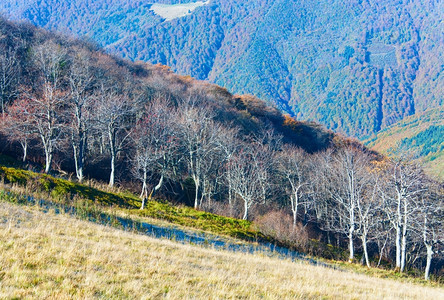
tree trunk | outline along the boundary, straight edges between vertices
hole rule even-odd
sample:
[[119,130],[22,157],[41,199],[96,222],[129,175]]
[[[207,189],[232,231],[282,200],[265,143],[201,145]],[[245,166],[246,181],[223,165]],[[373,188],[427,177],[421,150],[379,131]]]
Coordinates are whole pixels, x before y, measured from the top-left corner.
[[114,151],[112,151],[111,160],[111,170],[110,175],[109,186],[112,187],[114,186],[115,174],[115,156]]
[[402,230],[401,249],[401,262],[400,271],[403,272],[405,268],[406,261],[406,257],[407,229],[408,220],[407,217],[408,213],[407,208],[407,204],[405,200],[404,199],[404,204],[403,225]]
[[199,179],[198,180],[197,176],[193,175],[193,177],[192,177],[194,181],[195,185],[195,195],[194,208],[197,209],[198,207],[198,200],[199,200],[198,196],[200,184]]
[[47,173],[48,174],[51,168],[52,160],[52,153],[49,152],[49,150],[46,150],[45,153],[45,161],[46,159],[45,164],[46,162],[45,169],[45,173]]
[[115,165],[116,151],[115,146],[116,148],[115,137],[115,133],[112,127],[108,129],[110,151],[111,153],[111,171],[110,175],[109,186],[112,187],[114,186],[115,174]]
[[143,210],[145,205],[146,197],[144,197],[143,196],[141,205],[140,210]]
[[395,239],[396,253],[396,269],[398,269],[399,270],[401,266],[401,230],[398,223],[398,225],[396,227],[396,235]]
[[298,209],[299,201],[298,192],[300,187],[298,187],[295,192],[294,191],[292,196],[290,196],[291,205],[293,216],[293,227],[295,227],[296,226]]
[[162,186],[163,185],[164,175],[162,174],[160,179],[159,180],[158,184],[154,187],[154,191],[155,191],[159,190]]
[[158,183],[152,190],[148,197],[149,200],[151,200],[153,195],[160,189],[163,183],[164,175],[161,175],[161,178],[160,178]]
[[27,153],[28,144],[26,140],[22,142],[21,141],[21,145],[23,150],[23,155],[22,160],[23,164],[25,161],[26,163]]
[[425,280],[429,280],[430,278],[430,270],[433,254],[432,245],[430,244],[424,244],[426,245],[427,253],[426,265],[425,272]]
[[245,220],[247,220],[248,216],[248,203],[245,199],[244,201],[244,214],[242,219]]
[[406,235],[404,234],[402,235],[401,244],[401,259],[400,272],[403,272],[405,268],[406,256]]
[[369,257],[368,257],[367,240],[367,235],[365,234],[363,234],[362,239],[361,237],[363,248],[364,256],[367,267],[370,268]]
[[[355,212],[354,208],[355,200],[352,193],[351,203],[350,211],[349,213],[350,219],[349,239],[349,251],[350,253],[349,260],[351,263],[354,259],[354,247],[353,240],[355,228]],[[354,190],[353,187],[349,190],[353,191]]]
[[348,235],[349,241],[349,262],[352,262],[354,259],[354,247],[353,240],[354,226],[352,225],[349,231],[349,237]]
[[83,171],[84,163],[84,159],[86,143],[84,134],[83,132],[79,134],[79,140],[80,138],[79,144],[78,163],[78,170],[77,175],[79,182],[82,182],[84,177]]
[[83,174],[83,156],[81,148],[82,148],[81,144],[78,151],[74,141],[73,142],[72,144],[73,148],[74,160],[76,172],[76,176],[78,180],[80,183],[82,182],[84,177]]
[[145,203],[147,196],[147,178],[146,171],[144,171],[144,173],[142,189],[140,196],[141,200],[142,198],[142,203],[140,209],[143,210],[145,205]]

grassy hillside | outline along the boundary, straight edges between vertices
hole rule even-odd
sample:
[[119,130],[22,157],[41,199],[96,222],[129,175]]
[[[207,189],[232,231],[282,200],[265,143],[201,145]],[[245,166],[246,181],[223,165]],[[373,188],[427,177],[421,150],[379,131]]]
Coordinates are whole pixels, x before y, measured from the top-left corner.
[[240,1],[228,0],[212,0],[206,5],[197,8],[184,17],[172,19],[166,15],[160,16],[151,9],[176,4],[196,5],[197,1],[157,0],[154,5],[134,0],[120,1],[58,0],[32,1],[2,0],[0,10],[13,19],[28,20],[39,26],[68,32],[94,40],[111,52],[130,59],[170,65],[174,71],[200,79],[208,79],[227,88],[234,93],[251,94],[270,101],[300,119],[317,121],[331,129],[361,138],[376,132],[410,115],[443,105],[442,89],[444,76],[441,66],[443,59],[442,13],[444,9],[442,1],[349,1],[345,10],[343,1],[333,0],[318,2],[309,1],[269,0]]
[[406,282],[383,279],[307,265],[303,263],[264,257],[259,254],[239,254],[179,244],[169,241],[159,240],[78,220],[63,214],[44,213],[33,207],[20,207],[0,201],[0,263],[2,267],[0,274],[0,298],[55,298],[59,299],[78,298],[107,298],[111,299],[158,298],[181,299],[188,298],[243,298],[254,299],[313,298],[379,299],[383,298],[398,299],[441,299],[444,295],[443,289]]
[[426,170],[432,175],[444,180],[444,107],[436,109],[432,109],[420,114],[416,114],[383,130],[375,136],[365,141],[366,145],[377,151],[387,154],[392,154],[396,155],[398,151],[406,151],[425,163]]
[[[17,195],[31,195],[37,197],[48,199],[53,202],[70,205],[82,205],[80,206],[91,205],[96,206],[102,209],[112,208],[111,212],[118,212],[128,215],[166,221],[170,223],[191,228],[198,229],[213,233],[252,241],[255,240],[266,240],[269,239],[256,230],[250,221],[236,219],[217,215],[197,210],[183,206],[174,206],[166,202],[158,201],[149,201],[146,205],[143,211],[139,210],[141,199],[127,192],[105,191],[100,189],[107,188],[94,183],[87,185],[77,183],[47,175],[19,169],[0,166],[0,178],[2,183],[7,185]],[[24,192],[27,190],[33,192]]]

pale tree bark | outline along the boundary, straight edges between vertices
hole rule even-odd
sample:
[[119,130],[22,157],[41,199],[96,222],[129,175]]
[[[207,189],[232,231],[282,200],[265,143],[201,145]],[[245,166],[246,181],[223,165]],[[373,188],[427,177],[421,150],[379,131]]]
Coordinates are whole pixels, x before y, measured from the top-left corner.
[[193,180],[195,185],[194,206],[197,210],[199,206],[199,195],[201,192],[201,184],[208,170],[205,170],[205,161],[218,150],[218,133],[222,130],[222,126],[212,120],[212,114],[209,108],[202,106],[197,106],[194,99],[190,98],[179,105],[179,129],[180,139],[183,144],[185,154],[184,158],[186,162],[189,175]]
[[17,57],[15,51],[11,49],[0,49],[0,90],[1,112],[2,116],[6,115],[5,114],[6,108],[6,104],[12,99],[17,96],[17,85],[20,71]]
[[384,168],[385,173],[384,180],[384,185],[381,185],[380,192],[382,198],[384,202],[384,211],[395,233],[395,237],[396,257],[395,256],[396,267],[399,271],[403,272],[406,266],[406,257],[409,229],[412,225],[413,218],[414,214],[418,212],[418,196],[425,190],[424,183],[424,175],[420,167],[403,158],[395,160],[391,160],[387,162]]
[[113,187],[115,183],[117,155],[124,150],[125,145],[129,138],[131,133],[129,129],[130,125],[129,120],[133,112],[130,100],[126,95],[118,93],[113,87],[108,88],[102,87],[96,95],[94,107],[95,109],[95,121],[97,124],[97,130],[102,131],[102,136],[106,136],[108,149],[110,157],[110,173],[109,186]]
[[430,280],[430,272],[434,255],[438,255],[441,259],[443,258],[442,251],[441,251],[444,245],[444,229],[442,225],[442,221],[444,218],[444,205],[443,207],[444,192],[439,184],[430,181],[428,185],[429,188],[427,193],[422,193],[421,198],[421,205],[414,221],[415,232],[422,236],[422,242],[425,247],[425,254],[426,264],[424,272],[424,276],[425,280]]
[[[145,108],[143,114],[133,130],[131,140],[135,150],[132,156],[132,175],[142,182],[142,191],[140,196],[142,200],[142,205],[141,209],[143,209],[145,201],[150,199],[162,186],[166,177],[172,177],[175,172],[175,163],[179,158],[179,142],[176,136],[176,126],[174,122],[177,116],[176,109],[170,106],[167,100],[162,98],[155,98]],[[148,192],[148,180],[154,181],[158,177],[156,185]]]
[[24,94],[29,98],[32,111],[33,122],[32,123],[41,140],[45,154],[45,174],[50,172],[54,152],[64,137],[65,117],[64,105],[66,98],[66,94],[62,89],[62,83],[64,79],[63,66],[66,60],[66,51],[59,45],[51,41],[48,41],[33,48],[32,59],[37,69],[39,77],[36,83],[41,85],[35,87],[35,90]]
[[77,52],[71,60],[70,70],[67,77],[69,84],[68,108],[73,118],[69,125],[69,128],[71,132],[71,143],[73,150],[76,174],[78,181],[82,182],[84,178],[84,171],[85,157],[87,149],[87,143],[88,137],[92,124],[92,114],[93,98],[92,94],[93,84],[93,76],[91,68],[89,53],[77,48]]
[[243,202],[244,210],[242,218],[244,220],[248,219],[250,207],[262,201],[261,178],[259,174],[264,171],[264,164],[255,162],[259,156],[257,152],[258,149],[246,144],[239,151],[230,161],[227,166],[230,170],[227,174],[227,180],[230,184],[235,195]]
[[360,197],[356,204],[357,221],[359,229],[358,234],[361,240],[362,244],[364,257],[367,267],[371,268],[367,245],[370,239],[375,239],[379,237],[378,228],[384,221],[382,217],[382,202],[378,196],[378,186],[379,182],[377,174],[371,169],[371,165],[368,163],[368,185],[365,191],[364,197]]
[[307,209],[311,201],[308,196],[309,178],[309,166],[307,162],[310,159],[308,154],[301,149],[291,146],[284,146],[282,150],[277,157],[278,169],[280,176],[281,186],[283,191],[288,198],[293,217],[293,226],[296,226],[299,207],[304,204]]
[[325,194],[329,197],[331,202],[328,215],[331,220],[327,223],[325,223],[326,229],[332,230],[346,235],[348,240],[349,256],[349,261],[354,261],[355,251],[354,238],[361,230],[360,226],[358,205],[365,201],[368,191],[371,187],[368,175],[371,158],[360,149],[357,149],[352,146],[348,146],[331,155],[326,154],[321,163],[320,167],[324,170],[322,176],[324,180]]

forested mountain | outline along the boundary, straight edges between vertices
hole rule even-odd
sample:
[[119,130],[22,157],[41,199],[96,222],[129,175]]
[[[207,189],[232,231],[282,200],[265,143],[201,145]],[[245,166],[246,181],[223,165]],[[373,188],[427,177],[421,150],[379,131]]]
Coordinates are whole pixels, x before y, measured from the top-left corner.
[[[268,0],[241,1],[237,0],[213,0],[190,7],[188,15],[167,20],[156,13],[151,4],[138,0],[68,0],[2,0],[0,10],[15,19],[28,20],[37,25],[68,32],[95,40],[109,51],[127,58],[169,65],[174,71],[200,79],[206,79],[225,87],[235,93],[248,93],[270,101],[300,119],[317,121],[336,131],[364,138],[410,115],[443,105],[444,26],[442,22],[444,2],[436,0],[422,1],[361,1],[355,0],[345,1],[333,0],[317,2],[310,1]],[[171,4],[195,2],[174,0],[166,1],[156,0],[156,3]]]

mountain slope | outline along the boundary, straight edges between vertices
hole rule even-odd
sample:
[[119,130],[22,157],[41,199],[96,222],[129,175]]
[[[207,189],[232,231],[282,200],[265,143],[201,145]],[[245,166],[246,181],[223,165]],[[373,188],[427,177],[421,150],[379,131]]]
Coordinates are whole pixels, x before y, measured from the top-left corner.
[[[322,2],[257,0],[253,1],[212,0],[206,5],[197,8],[185,17],[166,20],[151,10],[151,5],[135,0],[122,1],[112,0],[92,1],[86,0],[69,1],[41,0],[28,1],[6,0],[0,4],[0,10],[14,18],[30,20],[35,24],[48,28],[69,31],[77,35],[85,35],[97,41],[110,51],[131,59],[171,65],[174,71],[201,79],[208,79],[236,93],[249,93],[272,102],[282,109],[302,119],[319,121],[331,129],[362,138],[376,132],[410,115],[443,105],[442,87],[444,83],[443,66],[443,26],[441,14],[444,9],[443,1],[412,2],[408,1],[347,1],[331,0]],[[155,2],[176,5],[176,0]],[[195,1],[180,1],[180,3],[190,3]]]
[[[390,181],[392,170],[400,167],[395,160],[380,160],[381,156],[358,143],[333,134],[315,123],[299,122],[253,96],[237,96],[216,85],[172,73],[167,66],[128,62],[107,54],[93,45],[26,25],[18,25],[0,18],[0,50],[1,61],[14,61],[6,69],[16,77],[8,85],[5,110],[2,114],[0,126],[2,151],[7,151],[16,157],[20,156],[28,169],[41,170],[43,163],[45,174],[55,170],[68,176],[75,175],[80,182],[88,178],[109,179],[109,188],[117,184],[139,192],[142,204],[139,215],[157,213],[158,209],[147,204],[154,194],[201,210],[257,221],[260,230],[282,243],[308,253],[324,252],[318,243],[336,244],[331,253],[334,257],[344,257],[340,247],[348,243],[350,261],[355,260],[359,232],[347,229],[362,221],[343,222],[343,216],[356,213],[361,201],[376,215],[390,214],[391,205],[378,206],[379,197],[375,197],[375,184],[380,184],[379,192],[394,193],[399,183]],[[427,179],[418,166],[405,161],[400,170],[419,179],[409,195],[420,196],[415,191],[429,189],[428,197],[411,199],[428,201],[440,211],[441,188]],[[79,192],[89,190],[87,186],[77,189],[75,185],[57,180],[45,180],[48,176],[34,173],[33,177],[45,192],[66,202],[77,199]],[[413,243],[402,249],[420,257],[410,266],[420,268],[427,264],[425,279],[431,274],[441,274],[442,256],[432,258]],[[12,174],[4,174],[2,182],[19,183],[35,190],[37,185],[28,182],[25,175],[30,172],[10,170]],[[372,242],[372,252],[365,252],[366,263],[369,268],[379,252],[378,244]],[[390,223],[375,219],[375,225],[387,228],[387,236],[392,238]],[[427,207],[418,211],[418,225],[428,213]],[[430,223],[439,228],[440,221],[437,213]],[[369,239],[382,239],[378,228]],[[412,232],[409,241],[418,239],[420,230]],[[388,263],[394,262],[391,251],[384,256]],[[385,240],[383,248],[389,242],[391,248],[400,243]],[[354,186],[359,180],[360,188],[355,191]],[[343,204],[346,197],[353,205]],[[202,218],[213,217],[203,212]]]
[[376,136],[365,141],[366,145],[379,152],[387,154],[397,154],[398,151],[406,151],[415,158],[423,162],[428,173],[443,180],[444,178],[444,107],[429,110],[423,113],[413,115],[400,122],[394,124],[378,133]]

